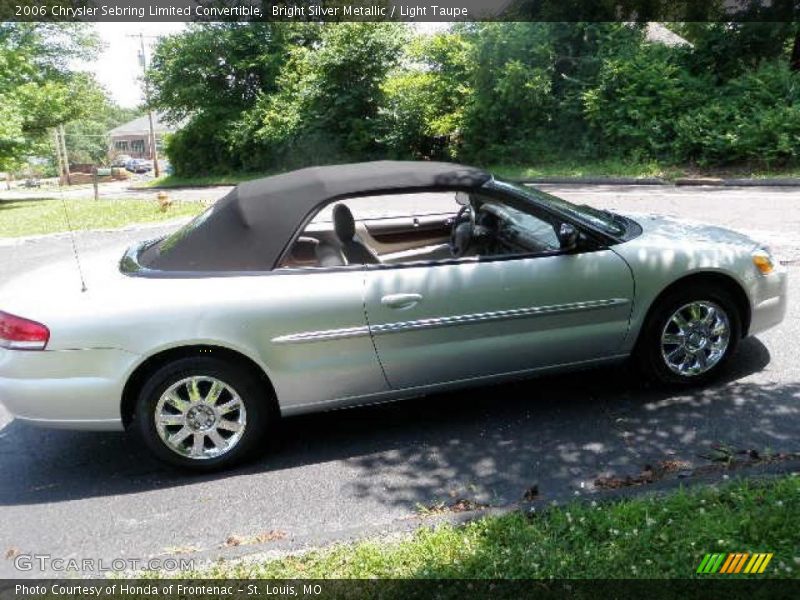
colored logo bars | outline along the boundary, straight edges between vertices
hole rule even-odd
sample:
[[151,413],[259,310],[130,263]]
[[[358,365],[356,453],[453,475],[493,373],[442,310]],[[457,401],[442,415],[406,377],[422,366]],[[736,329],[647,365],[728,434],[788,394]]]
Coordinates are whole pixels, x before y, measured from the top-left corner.
[[749,574],[763,573],[773,556],[773,553],[756,553],[752,554],[746,553],[718,553],[716,554],[706,554],[697,569],[695,573],[704,574],[712,574],[716,573],[725,574],[736,574],[740,573]]

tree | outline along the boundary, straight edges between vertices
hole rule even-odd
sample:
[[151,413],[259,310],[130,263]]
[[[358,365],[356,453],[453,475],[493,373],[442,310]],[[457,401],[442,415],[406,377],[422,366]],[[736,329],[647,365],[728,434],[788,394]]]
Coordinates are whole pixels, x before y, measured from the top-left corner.
[[384,95],[382,85],[389,71],[395,67],[400,56],[406,30],[405,25],[392,23],[338,23],[320,25],[320,42],[313,47],[296,47],[281,73],[278,93],[264,97],[254,113],[255,120],[261,124],[255,135],[265,143],[280,147],[283,160],[292,159],[293,149],[302,152],[301,161],[316,160],[330,161],[372,156],[379,152],[383,122],[378,118]]
[[181,129],[167,142],[167,152],[177,172],[181,173],[240,169],[245,166],[231,147],[231,137],[241,126],[238,122],[244,112],[252,108],[262,96],[277,91],[276,80],[293,46],[313,44],[315,27],[306,24],[288,23],[212,23],[192,25],[184,32],[163,38],[155,48],[147,76],[151,91],[151,106],[162,111],[175,123],[182,122]]
[[49,144],[47,133],[51,128],[91,113],[102,95],[93,79],[86,74],[73,71],[69,62],[70,58],[85,56],[98,47],[92,28],[81,24],[0,23],[0,169],[11,169],[19,164],[22,156],[40,151]]

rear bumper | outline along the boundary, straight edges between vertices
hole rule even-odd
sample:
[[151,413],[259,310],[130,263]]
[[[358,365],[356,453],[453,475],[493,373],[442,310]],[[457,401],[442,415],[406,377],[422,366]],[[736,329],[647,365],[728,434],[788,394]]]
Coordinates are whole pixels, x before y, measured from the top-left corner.
[[100,349],[49,351],[17,351],[0,349],[0,402],[17,418],[33,424],[49,427],[94,430],[119,430],[123,428],[120,410],[121,397],[124,384],[137,359],[135,354],[113,349]]
[[786,268],[780,268],[769,275],[759,278],[751,293],[752,311],[749,333],[751,335],[760,333],[779,324],[786,316],[788,301],[788,277]]

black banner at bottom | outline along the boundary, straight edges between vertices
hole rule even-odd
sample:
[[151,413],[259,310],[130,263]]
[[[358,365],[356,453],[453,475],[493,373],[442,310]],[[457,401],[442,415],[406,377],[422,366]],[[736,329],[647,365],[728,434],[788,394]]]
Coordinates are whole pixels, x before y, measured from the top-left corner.
[[140,580],[109,579],[105,580],[5,580],[0,583],[0,600],[80,600],[95,598],[105,600],[185,600],[190,598],[224,600],[275,600],[289,598],[324,600],[366,598],[410,600],[420,598],[450,599],[461,598],[521,599],[529,598],[558,599],[567,598],[608,600],[634,598],[696,598],[728,600],[743,598],[800,599],[800,580],[733,579],[721,577],[686,580],[373,580]]

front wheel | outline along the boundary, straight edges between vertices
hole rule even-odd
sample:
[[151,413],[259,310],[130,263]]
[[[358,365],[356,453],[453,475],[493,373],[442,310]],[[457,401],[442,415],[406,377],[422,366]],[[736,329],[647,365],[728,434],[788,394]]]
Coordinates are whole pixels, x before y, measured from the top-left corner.
[[670,294],[659,302],[646,323],[638,350],[645,373],[661,382],[671,384],[697,384],[706,382],[717,375],[734,352],[741,336],[741,317],[729,294],[723,290],[713,286],[701,285],[689,290],[679,290]]
[[147,446],[158,458],[177,466],[206,471],[229,467],[251,456],[263,445],[275,411],[271,411],[272,398],[266,397],[261,380],[248,370],[212,357],[182,358],[155,371],[139,393],[135,419],[136,430]]

